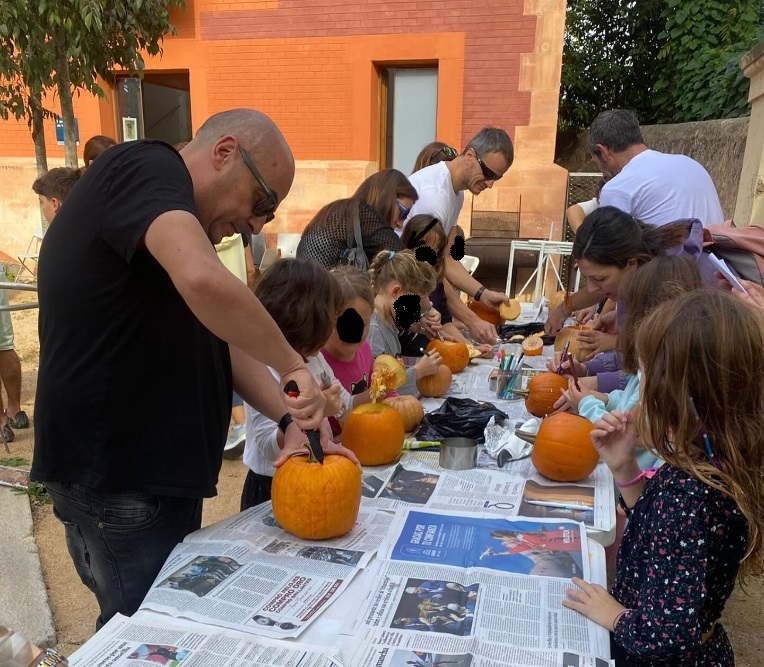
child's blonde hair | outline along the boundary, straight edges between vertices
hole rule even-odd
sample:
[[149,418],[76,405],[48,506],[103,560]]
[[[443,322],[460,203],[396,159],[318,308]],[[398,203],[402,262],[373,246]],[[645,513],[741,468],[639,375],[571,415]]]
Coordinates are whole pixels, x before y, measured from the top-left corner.
[[401,285],[404,293],[421,294],[429,294],[435,290],[436,284],[435,270],[427,263],[418,261],[413,251],[409,250],[398,251],[398,252],[385,250],[378,253],[372,262],[369,271],[372,286],[375,296],[390,283],[397,282]]
[[[764,571],[764,432],[761,422],[764,409],[764,321],[760,314],[747,305],[720,291],[700,290],[686,293],[656,307],[640,324],[636,338],[636,352],[643,370],[639,432],[642,443],[668,463],[729,496],[735,501],[748,523],[748,548],[738,574],[739,580]],[[719,467],[710,459],[699,431],[702,425],[707,430],[710,445]]]
[[334,268],[330,271],[339,285],[343,302],[343,307],[347,308],[350,303],[356,299],[360,299],[367,303],[373,311],[374,305],[374,295],[369,275],[365,272],[353,266],[342,265]]

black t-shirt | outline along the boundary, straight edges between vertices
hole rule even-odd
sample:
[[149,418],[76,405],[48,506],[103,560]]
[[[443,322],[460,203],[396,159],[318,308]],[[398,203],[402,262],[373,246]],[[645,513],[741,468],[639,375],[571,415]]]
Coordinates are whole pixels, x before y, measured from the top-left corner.
[[149,140],[122,144],[106,152],[88,168],[59,211],[41,246],[38,269],[40,361],[35,409],[35,448],[32,476],[35,480],[76,483],[105,492],[142,492],[191,497],[214,496],[231,409],[232,383],[228,345],[205,328],[188,308],[165,271],[146,249],[143,240],[148,226],[163,212],[181,210],[196,214],[191,177],[178,153],[167,144]]

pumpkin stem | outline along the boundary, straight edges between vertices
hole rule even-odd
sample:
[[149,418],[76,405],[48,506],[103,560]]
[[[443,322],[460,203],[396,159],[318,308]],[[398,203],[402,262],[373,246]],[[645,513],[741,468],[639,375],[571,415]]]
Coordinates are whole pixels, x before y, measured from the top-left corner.
[[531,444],[534,444],[536,436],[536,434],[527,432],[520,430],[515,430],[513,434],[520,439]]

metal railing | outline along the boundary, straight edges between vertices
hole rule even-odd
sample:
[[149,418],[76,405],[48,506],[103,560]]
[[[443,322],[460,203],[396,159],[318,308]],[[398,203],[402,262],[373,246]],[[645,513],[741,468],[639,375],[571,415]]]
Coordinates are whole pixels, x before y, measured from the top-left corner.
[[[37,292],[37,285],[33,283],[7,282],[0,282],[0,290],[12,290]],[[0,311],[17,311],[30,309],[39,307],[38,302],[26,302],[12,305],[0,305]]]

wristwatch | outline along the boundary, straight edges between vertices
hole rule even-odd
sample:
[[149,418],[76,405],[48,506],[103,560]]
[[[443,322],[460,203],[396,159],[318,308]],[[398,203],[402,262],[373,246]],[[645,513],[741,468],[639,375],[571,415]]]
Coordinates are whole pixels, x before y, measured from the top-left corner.
[[68,666],[69,664],[66,658],[54,649],[47,649],[41,654],[41,658],[35,667],[54,667],[58,665],[63,665]]

